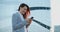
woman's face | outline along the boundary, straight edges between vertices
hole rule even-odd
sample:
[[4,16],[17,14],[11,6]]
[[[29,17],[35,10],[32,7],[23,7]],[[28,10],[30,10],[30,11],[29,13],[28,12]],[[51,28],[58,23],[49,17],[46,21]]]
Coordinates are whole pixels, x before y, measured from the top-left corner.
[[25,12],[26,14],[27,8],[25,5],[24,7],[20,7],[20,11],[22,15],[23,14],[24,16]]

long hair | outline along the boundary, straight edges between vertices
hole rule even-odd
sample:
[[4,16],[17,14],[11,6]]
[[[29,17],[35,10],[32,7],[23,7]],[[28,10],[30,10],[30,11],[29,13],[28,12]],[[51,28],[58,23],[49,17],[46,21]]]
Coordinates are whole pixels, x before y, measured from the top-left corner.
[[26,12],[23,16],[25,18],[27,18],[30,14],[30,9],[28,5],[24,3],[20,4],[20,5],[18,9],[18,11],[20,11],[20,7],[22,7],[26,6],[27,7],[27,11]]
[[23,16],[24,18],[28,18],[26,17],[30,16],[30,9],[28,7],[27,10],[25,14]]

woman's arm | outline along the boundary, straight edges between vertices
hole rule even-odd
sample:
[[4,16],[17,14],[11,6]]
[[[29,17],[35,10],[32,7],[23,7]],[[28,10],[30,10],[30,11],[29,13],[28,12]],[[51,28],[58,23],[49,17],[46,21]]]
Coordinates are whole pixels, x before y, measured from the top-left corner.
[[26,27],[27,29],[30,25],[32,21],[32,19],[30,19],[28,25],[27,23]]
[[12,22],[13,28],[14,30],[19,29],[25,26],[26,24],[27,26],[27,21],[26,20],[22,21],[20,17],[19,17],[15,14],[13,14],[12,18]]

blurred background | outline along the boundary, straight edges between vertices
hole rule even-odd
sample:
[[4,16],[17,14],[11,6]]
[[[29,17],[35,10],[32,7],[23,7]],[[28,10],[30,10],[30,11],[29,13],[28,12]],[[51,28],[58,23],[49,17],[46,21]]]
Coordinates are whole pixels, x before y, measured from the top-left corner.
[[[17,10],[19,6],[21,3],[25,3],[30,7],[50,7],[50,0],[0,0],[0,32],[12,32],[12,20],[11,22],[12,18],[12,14],[16,12],[17,12]],[[31,10],[31,16],[35,17],[33,18],[49,26],[51,26],[50,23],[51,25],[50,15],[51,17],[50,12],[51,14],[50,10],[45,9],[47,10],[44,9],[40,10],[41,9],[37,10],[39,9],[35,10]],[[29,32],[49,32],[51,31],[47,29],[38,24],[34,22],[33,21],[29,28]]]
[[55,25],[54,28],[54,32],[60,32],[60,25]]

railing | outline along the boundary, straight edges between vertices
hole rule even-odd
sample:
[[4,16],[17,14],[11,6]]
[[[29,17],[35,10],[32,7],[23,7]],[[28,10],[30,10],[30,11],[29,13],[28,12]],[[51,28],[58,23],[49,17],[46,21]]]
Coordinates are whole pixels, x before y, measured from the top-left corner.
[[[30,10],[50,10],[52,8],[48,7],[30,7]],[[39,21],[38,21],[34,19],[33,20],[33,16],[31,19],[38,24],[49,30],[51,29],[51,27],[44,24]]]
[[38,24],[44,27],[45,29],[46,27],[49,31],[51,27],[44,24],[39,21],[38,21],[34,19],[33,18],[32,16],[31,19]]
[[30,7],[30,10],[50,10],[52,8],[48,7]]

